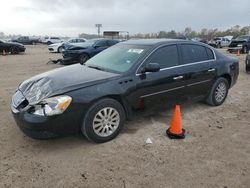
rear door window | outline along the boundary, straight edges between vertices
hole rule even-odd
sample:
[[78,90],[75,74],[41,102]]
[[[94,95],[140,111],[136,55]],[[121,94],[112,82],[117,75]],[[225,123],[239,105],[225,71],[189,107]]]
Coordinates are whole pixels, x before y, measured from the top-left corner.
[[209,60],[206,49],[205,47],[198,45],[188,44],[184,44],[180,46],[182,57],[183,62],[181,63],[186,64],[198,62]]
[[212,50],[208,48],[206,48],[207,53],[209,61],[210,60],[211,60],[215,59],[214,54]]
[[178,65],[179,61],[177,46],[175,45],[172,45],[168,46],[162,47],[156,50],[146,61],[146,63],[157,63],[159,64],[161,69],[164,68],[172,67]]

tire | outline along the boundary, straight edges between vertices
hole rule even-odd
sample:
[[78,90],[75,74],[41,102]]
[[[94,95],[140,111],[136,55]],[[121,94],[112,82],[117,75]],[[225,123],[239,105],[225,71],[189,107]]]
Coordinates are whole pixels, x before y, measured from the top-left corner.
[[82,54],[79,59],[80,59],[80,63],[83,64],[89,59],[89,56],[86,54]]
[[220,43],[218,43],[216,48],[222,48]]
[[243,54],[247,54],[248,52],[248,47],[246,46],[244,46],[242,50]]
[[[85,115],[85,117],[81,126],[81,131],[86,138],[91,141],[98,143],[102,143],[107,142],[113,139],[117,136],[124,125],[125,119],[125,112],[121,104],[117,101],[113,99],[107,98],[98,101],[91,106]],[[105,114],[105,109],[106,111],[106,117]],[[112,122],[112,124],[109,123]]]
[[19,54],[19,51],[17,47],[11,47],[10,49],[10,53],[13,54]]
[[224,103],[224,102],[227,97],[228,92],[229,88],[229,85],[228,80],[222,77],[221,77],[217,79],[213,85],[206,100],[206,103],[212,106],[218,106]]
[[63,49],[63,48],[64,47],[60,46],[57,51],[59,52],[57,53],[62,53]]

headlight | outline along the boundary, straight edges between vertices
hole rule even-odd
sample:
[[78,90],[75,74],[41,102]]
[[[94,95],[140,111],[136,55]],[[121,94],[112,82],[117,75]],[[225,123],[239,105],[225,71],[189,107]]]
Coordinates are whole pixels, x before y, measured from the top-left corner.
[[72,98],[68,96],[59,96],[50,98],[44,100],[38,104],[34,106],[34,109],[33,114],[42,116],[46,115],[47,116],[51,116],[61,114],[67,109],[70,104],[72,100]]
[[238,44],[237,47],[242,47],[242,44]]

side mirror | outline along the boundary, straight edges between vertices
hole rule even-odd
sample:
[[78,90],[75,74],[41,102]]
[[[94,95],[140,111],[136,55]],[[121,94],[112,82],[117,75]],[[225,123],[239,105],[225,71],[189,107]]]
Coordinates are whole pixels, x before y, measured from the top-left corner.
[[147,64],[142,70],[141,73],[152,72],[156,72],[160,71],[160,65],[157,63],[151,63]]

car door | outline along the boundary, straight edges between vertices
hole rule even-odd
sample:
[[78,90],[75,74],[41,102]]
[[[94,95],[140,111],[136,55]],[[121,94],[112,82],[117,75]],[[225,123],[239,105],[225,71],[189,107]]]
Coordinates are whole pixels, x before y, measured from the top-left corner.
[[[137,73],[137,87],[136,85],[137,90],[136,94],[138,99],[147,99],[151,100],[156,99],[168,99],[168,102],[182,99],[185,97],[184,93],[185,79],[183,75],[182,67],[179,67],[180,60],[177,45],[166,45],[168,46],[163,46],[154,51],[145,61],[140,68]],[[141,74],[140,71],[144,67],[150,63],[158,63],[160,66],[160,72],[146,73]]]
[[[212,53],[213,53],[211,49],[208,48],[201,45],[195,44],[180,44],[179,47],[181,54],[181,61],[183,73],[183,75],[186,79],[186,84],[185,91],[186,95],[190,98],[198,98],[203,96],[207,94],[213,82],[215,74],[214,74],[216,70],[212,67],[211,66],[211,62],[215,61],[214,56],[211,58]],[[208,53],[210,53],[210,59],[208,54]]]

